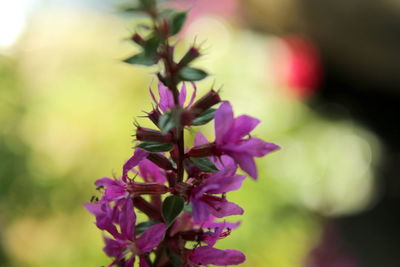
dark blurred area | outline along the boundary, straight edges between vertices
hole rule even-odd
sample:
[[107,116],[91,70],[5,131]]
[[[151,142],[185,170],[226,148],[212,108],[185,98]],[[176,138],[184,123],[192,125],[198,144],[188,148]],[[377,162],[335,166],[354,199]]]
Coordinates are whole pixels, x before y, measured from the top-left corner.
[[[380,138],[384,145],[383,160],[376,175],[380,193],[374,205],[361,213],[345,217],[328,219],[329,224],[335,224],[337,233],[345,241],[345,245],[359,262],[330,264],[334,260],[328,257],[321,263],[313,262],[310,266],[325,267],[329,266],[394,267],[400,266],[399,250],[400,246],[400,217],[399,213],[400,201],[400,127],[399,123],[400,89],[400,2],[395,0],[327,0],[323,1],[307,0],[247,0],[244,5],[246,21],[254,29],[263,33],[283,36],[292,35],[299,35],[313,43],[319,53],[322,71],[321,81],[308,100],[310,107],[326,118],[335,120],[341,117],[339,110],[346,110],[345,114],[371,130]],[[321,239],[319,250],[325,249],[331,238]],[[356,187],[353,194],[357,194]]]

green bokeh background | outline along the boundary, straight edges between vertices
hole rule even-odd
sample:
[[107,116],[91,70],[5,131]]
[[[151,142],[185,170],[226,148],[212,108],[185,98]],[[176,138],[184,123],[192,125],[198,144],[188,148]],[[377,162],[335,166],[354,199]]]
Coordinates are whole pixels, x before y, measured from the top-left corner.
[[[123,64],[119,61],[136,50],[129,42],[122,40],[135,29],[131,20],[107,13],[85,9],[45,9],[32,18],[21,37],[7,53],[0,54],[0,267],[23,267],[69,266],[81,267],[106,265],[110,261],[102,254],[102,236],[93,224],[93,217],[81,207],[95,193],[94,180],[103,176],[119,175],[122,165],[132,152],[133,120],[151,107],[148,90],[157,69],[135,67]],[[352,214],[368,207],[374,200],[374,168],[379,161],[381,148],[378,140],[372,134],[348,119],[327,121],[314,114],[302,101],[288,95],[274,74],[275,54],[279,39],[272,36],[260,36],[235,23],[216,16],[203,15],[191,23],[178,46],[183,49],[191,44],[195,36],[206,43],[206,55],[196,63],[213,75],[198,85],[198,94],[202,95],[214,84],[223,86],[222,98],[233,103],[236,115],[244,113],[262,119],[262,124],[255,130],[255,135],[282,146],[282,150],[257,161],[259,169],[259,181],[246,180],[241,190],[231,194],[230,198],[245,209],[242,224],[230,237],[221,241],[218,247],[244,250],[247,256],[246,266],[292,267],[303,266],[304,258],[317,241],[321,231],[321,217]],[[213,139],[212,124],[204,128],[208,136]],[[188,140],[195,135],[189,132]],[[138,120],[146,126],[145,120]]]

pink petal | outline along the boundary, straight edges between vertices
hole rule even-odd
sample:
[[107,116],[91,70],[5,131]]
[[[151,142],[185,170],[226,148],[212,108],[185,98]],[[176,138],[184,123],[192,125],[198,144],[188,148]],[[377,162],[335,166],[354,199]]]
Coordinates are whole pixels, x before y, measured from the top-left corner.
[[158,107],[159,103],[155,97],[155,96],[151,88],[152,87],[149,87],[149,91],[151,96],[153,100]]
[[216,111],[214,116],[215,120],[215,135],[216,145],[224,143],[226,138],[227,137],[224,137],[229,135],[234,122],[232,108],[229,102],[223,102],[220,106]]
[[160,82],[159,82],[158,86],[158,90],[160,99],[159,104],[160,109],[165,112],[172,108],[174,106],[174,102],[172,92],[165,86]]
[[199,223],[203,222],[207,220],[210,214],[208,206],[206,203],[200,200],[192,200],[192,206],[193,218],[194,222]]
[[193,86],[193,91],[190,101],[187,106],[188,109],[193,103],[196,97],[197,92],[197,88],[194,82],[191,82],[192,88]]
[[137,148],[134,153],[134,154],[123,166],[123,173],[122,180],[125,181],[126,181],[128,176],[128,172],[138,165],[140,161],[146,157],[150,153],[140,148]]
[[236,204],[232,202],[229,202],[225,199],[218,197],[206,195],[205,195],[200,199],[203,201],[208,205],[209,211],[210,213],[216,217],[220,218],[233,215],[241,215],[245,212],[244,211],[241,207]]
[[158,224],[157,224],[150,227],[137,239],[136,244],[137,248],[139,248],[142,253],[146,253],[149,252],[160,244],[164,237],[164,235],[167,229],[166,225],[162,223]]
[[253,156],[254,157],[262,157],[270,153],[279,149],[281,148],[278,145],[271,143],[266,142],[260,139],[252,137],[239,143],[240,144],[230,145],[224,146],[224,149],[227,149],[231,151],[242,152],[246,153]]
[[121,184],[121,183],[114,179],[106,177],[102,177],[104,178],[101,178],[95,181],[95,185],[98,186],[105,186],[103,187],[112,186],[117,186]]
[[103,251],[110,257],[117,257],[121,255],[122,251],[126,246],[123,242],[106,237],[104,237],[105,247],[104,245]]
[[114,224],[113,223],[113,210],[108,205],[108,203],[87,203],[83,206],[96,217],[96,226],[101,230],[105,230],[107,231],[114,236],[118,238],[119,234]]
[[224,171],[220,171],[211,175],[206,181],[205,184],[209,185],[207,184],[217,185],[217,187],[211,188],[207,191],[207,193],[212,194],[217,194],[224,193],[236,190],[240,188],[246,176],[242,175],[233,175],[229,172],[226,173],[227,174],[226,176]]
[[209,143],[207,139],[203,134],[202,132],[197,132],[196,135],[194,142],[195,147],[196,146],[198,146],[202,145],[207,144]]
[[127,239],[133,241],[134,239],[134,233],[136,221],[136,215],[134,211],[132,200],[129,197],[125,202],[119,214],[119,223],[121,231],[121,234]]
[[203,246],[195,249],[189,258],[194,263],[200,265],[211,265],[209,264],[220,266],[233,265],[237,265],[242,263],[246,260],[245,256],[242,252],[235,250],[221,250],[207,246]]
[[252,156],[247,154],[237,153],[232,154],[232,155],[242,170],[246,172],[251,177],[256,180],[258,177],[257,168],[254,160]]
[[252,117],[246,115],[242,115],[234,119],[233,128],[231,133],[229,137],[230,142],[234,142],[241,139],[250,133],[260,122],[259,120]]
[[180,93],[179,94],[179,103],[181,106],[185,106],[184,105],[186,98],[186,86],[185,82],[183,82]]
[[156,182],[162,184],[166,183],[166,179],[162,172],[162,169],[160,168],[155,164],[149,160],[145,159],[146,160],[143,160],[138,164],[139,168],[139,172],[140,176],[144,179],[145,182]]

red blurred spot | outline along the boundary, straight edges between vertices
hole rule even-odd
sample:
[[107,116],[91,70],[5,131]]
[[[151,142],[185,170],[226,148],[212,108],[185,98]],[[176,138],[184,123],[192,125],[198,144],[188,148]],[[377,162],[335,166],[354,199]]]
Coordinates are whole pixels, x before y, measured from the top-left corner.
[[309,97],[317,88],[321,79],[322,72],[318,50],[310,40],[300,36],[291,36],[281,39],[282,51],[278,56],[277,61],[277,71],[278,79],[286,85],[289,89],[289,93],[299,98],[303,99]]

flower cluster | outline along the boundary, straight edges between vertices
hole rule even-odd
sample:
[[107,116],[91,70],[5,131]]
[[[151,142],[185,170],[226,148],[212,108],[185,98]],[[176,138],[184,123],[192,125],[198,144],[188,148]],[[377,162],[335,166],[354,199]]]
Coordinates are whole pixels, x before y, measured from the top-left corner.
[[[182,26],[182,12],[163,17],[157,11],[153,0],[141,0],[141,10],[149,14],[155,25],[153,31],[146,40],[137,33],[131,39],[144,48],[143,52],[130,58],[126,62],[134,64],[148,65],[149,43],[156,42],[153,59],[155,64],[160,61],[164,63],[165,69],[158,74],[158,98],[151,89],[149,90],[155,106],[146,116],[154,123],[156,129],[145,128],[138,125],[135,133],[137,144],[133,154],[122,167],[122,172],[120,177],[98,179],[95,184],[102,195],[93,202],[85,204],[85,208],[95,216],[97,227],[104,232],[104,252],[113,259],[109,266],[133,267],[137,259],[141,267],[156,267],[179,266],[189,267],[214,265],[218,266],[237,265],[246,261],[243,252],[230,249],[222,250],[214,247],[218,240],[227,237],[240,224],[225,221],[225,217],[233,215],[242,215],[244,211],[240,206],[228,200],[227,193],[238,190],[247,175],[237,174],[239,168],[252,178],[257,180],[257,171],[254,158],[263,156],[278,149],[277,145],[249,136],[260,120],[244,115],[235,118],[230,102],[222,101],[217,91],[211,89],[200,98],[196,99],[197,88],[194,82],[206,76],[205,72],[187,65],[201,54],[192,46],[179,62],[174,62],[173,47],[169,45],[168,39]],[[201,132],[197,133],[193,147],[188,147],[184,141],[184,130],[202,125],[214,120],[215,141],[208,141]],[[187,85],[191,85],[193,93],[187,100]],[[137,211],[146,215],[137,217]]]

